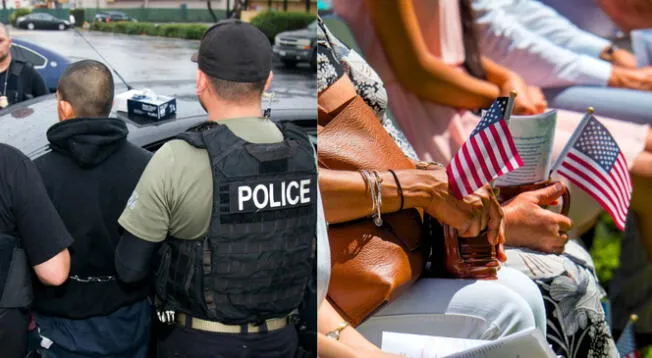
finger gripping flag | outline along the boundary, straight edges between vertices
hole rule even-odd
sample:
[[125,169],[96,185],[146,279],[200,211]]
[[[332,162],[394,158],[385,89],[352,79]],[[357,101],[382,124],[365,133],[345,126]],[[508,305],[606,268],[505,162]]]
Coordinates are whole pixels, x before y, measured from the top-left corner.
[[499,97],[482,117],[480,122],[471,134],[469,138],[460,148],[447,167],[449,187],[452,192],[459,200],[500,176],[519,168],[524,164],[517,151],[506,120],[510,114],[509,97]]

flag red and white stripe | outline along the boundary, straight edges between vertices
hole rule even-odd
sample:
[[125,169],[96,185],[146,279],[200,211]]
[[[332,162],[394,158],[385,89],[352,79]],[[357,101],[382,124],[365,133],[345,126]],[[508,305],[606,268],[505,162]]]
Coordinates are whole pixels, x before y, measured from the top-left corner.
[[460,148],[447,167],[449,187],[452,192],[459,200],[500,176],[519,168],[524,164],[518,153],[506,121],[511,113],[511,97],[499,97],[484,115],[478,125],[471,134],[469,138]]
[[624,230],[631,198],[632,186],[626,160],[616,142],[606,128],[593,116],[589,114],[588,122],[579,128],[580,132],[573,141],[569,143],[557,168],[558,172],[593,197],[610,215],[619,229]]

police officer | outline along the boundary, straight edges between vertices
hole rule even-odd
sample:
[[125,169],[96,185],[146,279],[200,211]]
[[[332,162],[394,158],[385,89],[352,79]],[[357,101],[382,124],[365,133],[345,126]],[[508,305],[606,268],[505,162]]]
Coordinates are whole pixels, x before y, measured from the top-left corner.
[[116,265],[119,276],[127,282],[143,279],[152,269],[152,258],[158,250],[160,256],[155,269],[155,284],[158,298],[163,304],[163,309],[175,311],[175,325],[169,334],[159,337],[159,353],[161,357],[204,357],[209,356],[293,357],[297,348],[297,332],[292,323],[292,315],[300,305],[313,270],[316,218],[316,167],[312,147],[306,135],[291,125],[278,125],[260,116],[262,92],[271,84],[272,49],[266,36],[252,25],[237,20],[223,20],[208,30],[201,41],[199,52],[193,59],[197,62],[196,89],[200,102],[208,113],[209,121],[192,129],[162,146],[149,162],[119,221],[125,230],[116,252]]
[[13,59],[10,49],[12,42],[7,29],[3,24],[0,24],[0,109],[6,108],[10,105],[50,93],[42,77],[37,73],[32,64],[24,61]]
[[17,149],[0,143],[0,342],[1,356],[9,358],[22,358],[26,356],[28,320],[27,307],[31,304],[32,296],[29,267],[32,267],[37,278],[45,285],[58,286],[65,282],[68,276],[70,265],[70,257],[67,248],[72,244],[72,240],[56,210],[50,200],[35,165]]

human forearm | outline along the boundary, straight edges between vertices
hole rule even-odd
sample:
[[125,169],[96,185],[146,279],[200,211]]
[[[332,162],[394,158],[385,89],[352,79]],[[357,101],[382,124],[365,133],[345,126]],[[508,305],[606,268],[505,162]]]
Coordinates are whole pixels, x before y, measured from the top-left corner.
[[482,55],[481,62],[483,67],[486,73],[487,80],[492,83],[499,87],[505,83],[509,78],[511,73],[512,72],[505,67],[500,65],[488,58]]
[[152,262],[161,244],[146,241],[139,238],[126,231],[125,231],[120,240],[115,253],[115,264],[118,275],[124,282],[136,282],[146,278],[152,271]]
[[[320,189],[323,197],[326,218],[329,223],[339,223],[366,217],[372,214],[372,199],[365,182],[360,173],[356,171],[343,171],[324,169],[320,169],[319,176]],[[416,170],[411,171],[395,170],[400,183],[404,200],[403,207],[408,208],[427,207],[432,199],[432,187],[436,185],[436,179],[424,171],[423,175]],[[385,213],[399,210],[401,200],[396,180],[389,171],[379,171],[382,181],[382,204],[381,211]],[[441,185],[446,186],[445,181]]]
[[323,333],[318,333],[317,339],[318,349],[318,356],[321,358],[356,358],[355,349],[340,342],[334,340],[327,337]]
[[426,46],[425,40],[434,41],[434,39],[424,39],[420,30],[412,2],[405,1],[379,1],[367,0],[366,2],[375,30],[379,37],[396,78],[402,86],[415,95],[432,102],[459,108],[487,108],[499,93],[499,88],[492,83],[475,78],[445,63],[433,55]]
[[[328,300],[324,300],[324,302],[320,305],[318,313],[318,333],[324,334],[324,335],[339,327],[341,323],[345,322],[344,318],[335,310]],[[355,347],[370,350],[378,350],[380,349],[370,342],[355,329],[350,326],[348,326],[341,331],[339,342],[343,343],[350,347]]]

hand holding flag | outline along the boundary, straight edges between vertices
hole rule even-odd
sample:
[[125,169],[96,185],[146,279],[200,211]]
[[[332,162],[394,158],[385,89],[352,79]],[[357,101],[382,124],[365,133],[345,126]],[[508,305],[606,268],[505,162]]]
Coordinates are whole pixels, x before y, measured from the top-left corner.
[[482,117],[481,121],[471,134],[469,138],[462,146],[447,167],[448,180],[450,189],[457,199],[461,199],[500,176],[519,168],[524,164],[516,149],[513,139],[507,124],[513,105],[513,101],[516,94],[512,93],[512,97],[499,97]]

